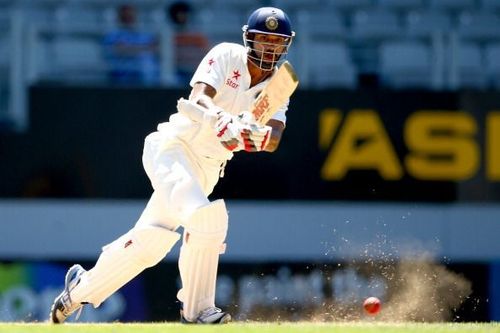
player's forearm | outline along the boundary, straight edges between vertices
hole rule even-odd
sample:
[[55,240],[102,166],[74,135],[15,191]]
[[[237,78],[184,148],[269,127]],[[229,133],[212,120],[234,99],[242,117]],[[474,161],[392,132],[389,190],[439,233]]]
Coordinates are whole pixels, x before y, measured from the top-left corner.
[[190,94],[189,99],[195,103],[200,105],[207,109],[212,109],[217,108],[213,101],[213,97],[215,96],[216,92],[215,88],[207,84],[201,82],[197,82],[193,87]]

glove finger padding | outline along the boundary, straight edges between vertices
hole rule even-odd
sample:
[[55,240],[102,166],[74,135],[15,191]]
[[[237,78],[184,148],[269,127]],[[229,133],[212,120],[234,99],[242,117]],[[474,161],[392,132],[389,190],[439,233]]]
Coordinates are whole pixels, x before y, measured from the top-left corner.
[[262,151],[267,147],[271,133],[272,129],[270,126],[260,126],[253,124],[247,126],[250,127],[242,131],[241,135],[243,139],[244,147],[245,151]]
[[235,138],[227,141],[221,141],[221,144],[228,150],[234,152],[240,151],[244,149],[244,146],[242,141]]
[[224,111],[222,111],[217,114],[217,120],[215,124],[215,130],[217,131],[217,135],[218,137],[222,137],[222,136],[226,130],[229,124],[233,123],[236,119],[234,116]]
[[239,151],[244,149],[243,139],[241,135],[242,131],[248,126],[243,125],[236,121],[228,123],[225,127],[224,126],[218,134],[221,144],[227,149],[231,151]]
[[242,112],[239,116],[234,116],[229,113],[224,111],[220,111],[216,122],[215,125],[215,129],[222,145],[227,149],[233,152],[243,150],[250,152],[256,152],[264,150],[268,145],[272,129],[270,126],[262,126],[252,123],[253,117],[254,116],[247,112]]

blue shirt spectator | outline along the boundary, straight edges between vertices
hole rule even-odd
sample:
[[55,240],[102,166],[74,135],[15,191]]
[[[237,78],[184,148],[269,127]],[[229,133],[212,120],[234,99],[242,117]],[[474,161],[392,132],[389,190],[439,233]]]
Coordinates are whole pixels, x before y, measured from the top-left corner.
[[112,83],[125,84],[155,84],[159,82],[159,69],[158,40],[154,33],[140,30],[136,28],[136,12],[135,7],[128,5],[121,5],[118,9],[118,15],[120,26],[117,30],[111,31],[105,35],[103,42],[104,46],[104,52],[109,68],[109,77]]

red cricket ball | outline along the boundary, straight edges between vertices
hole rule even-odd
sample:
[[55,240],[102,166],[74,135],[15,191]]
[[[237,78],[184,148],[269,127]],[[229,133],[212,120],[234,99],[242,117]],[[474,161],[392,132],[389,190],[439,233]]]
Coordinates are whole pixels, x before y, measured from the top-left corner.
[[380,300],[376,297],[368,297],[363,303],[363,307],[365,311],[368,315],[375,315],[379,312],[381,308],[381,304]]

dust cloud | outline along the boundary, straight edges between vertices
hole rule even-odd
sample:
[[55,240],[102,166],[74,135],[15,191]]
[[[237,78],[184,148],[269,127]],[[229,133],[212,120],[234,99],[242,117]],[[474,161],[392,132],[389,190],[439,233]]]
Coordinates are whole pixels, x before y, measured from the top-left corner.
[[372,262],[371,267],[359,266],[360,271],[366,274],[383,276],[386,283],[385,287],[386,292],[382,299],[382,310],[376,316],[369,316],[365,314],[361,305],[364,299],[358,299],[350,303],[340,304],[334,300],[324,303],[322,308],[318,308],[308,319],[312,321],[356,321],[365,320],[381,322],[405,322],[409,321],[422,322],[438,322],[449,321],[453,319],[454,313],[472,292],[472,284],[465,277],[449,270],[443,265],[433,262],[427,258],[421,259],[412,258],[411,260],[402,260],[398,262],[392,262],[388,264]]
[[447,321],[451,320],[454,312],[461,304],[472,293],[472,287],[470,282],[462,276],[448,270],[445,266],[437,264],[427,260],[419,260],[415,261],[402,261],[395,268],[393,279],[388,279],[390,293],[387,296],[387,301],[384,305],[384,309],[380,313],[378,319],[384,321],[413,321],[426,322]]
[[[333,322],[362,321],[385,322],[441,322],[453,320],[456,311],[472,292],[471,282],[464,277],[450,270],[443,265],[432,261],[429,257],[415,257],[387,261],[367,260],[341,265],[323,266],[320,274],[323,282],[321,302],[308,302],[304,299],[292,301],[299,290],[289,291],[291,302],[279,303],[279,298],[275,297],[266,304],[259,302],[247,308],[239,307],[231,309],[236,319],[269,322],[286,321]],[[365,314],[362,307],[363,300],[369,296],[378,296],[382,302],[382,309],[375,317]],[[295,284],[305,288],[303,276],[291,274],[290,278],[298,278]],[[273,289],[264,284],[261,289]],[[334,283],[335,279],[342,282]],[[314,295],[318,296],[318,289]],[[286,284],[283,279],[282,284]]]

